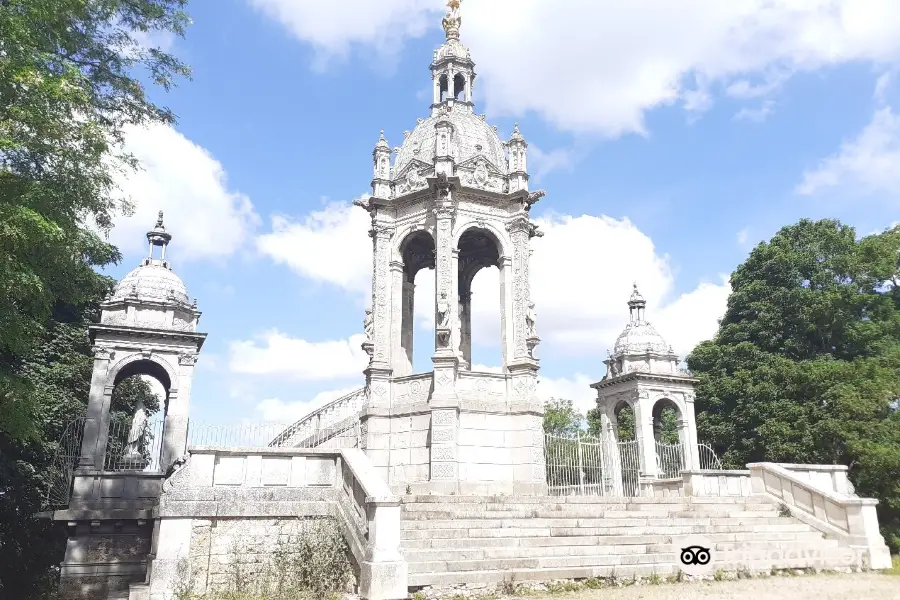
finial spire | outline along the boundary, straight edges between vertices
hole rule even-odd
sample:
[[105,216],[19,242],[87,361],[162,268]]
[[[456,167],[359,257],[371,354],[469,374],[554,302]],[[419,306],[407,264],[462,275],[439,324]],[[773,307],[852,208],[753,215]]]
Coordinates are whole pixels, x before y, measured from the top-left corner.
[[163,211],[159,210],[157,220],[154,228],[146,234],[149,244],[149,258],[153,260],[153,248],[158,246],[162,248],[161,253],[161,260],[165,260],[166,247],[170,241],[172,237],[166,230],[163,221]]
[[[640,293],[636,281],[633,284],[633,291],[628,302],[631,323],[642,322],[644,318],[644,312],[646,305],[646,301]],[[637,314],[635,316],[635,310]]]
[[459,30],[461,25],[460,6],[461,0],[448,0],[447,4],[448,10],[442,21],[443,28],[444,28],[447,40],[459,40]]

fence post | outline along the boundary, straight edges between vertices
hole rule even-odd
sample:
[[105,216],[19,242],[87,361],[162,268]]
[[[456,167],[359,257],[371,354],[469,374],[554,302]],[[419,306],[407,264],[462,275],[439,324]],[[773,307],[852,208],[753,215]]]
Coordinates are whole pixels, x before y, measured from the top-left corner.
[[580,436],[580,432],[576,432],[577,464],[579,479],[579,494],[583,496],[584,494],[584,465],[582,448]]

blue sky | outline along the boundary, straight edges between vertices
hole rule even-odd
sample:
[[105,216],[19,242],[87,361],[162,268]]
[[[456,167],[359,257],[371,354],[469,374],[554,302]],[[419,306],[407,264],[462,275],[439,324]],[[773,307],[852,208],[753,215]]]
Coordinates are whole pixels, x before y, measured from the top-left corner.
[[[648,299],[648,317],[681,354],[712,334],[728,295],[727,276],[757,242],[802,217],[837,217],[868,234],[900,219],[900,87],[895,70],[900,61],[900,4],[884,0],[743,0],[739,2],[646,0],[556,0],[464,0],[462,38],[477,64],[476,105],[506,140],[516,121],[528,141],[532,188],[549,192],[532,211],[547,235],[534,243],[532,293],[537,305],[542,395],[574,398],[582,408],[591,405],[589,383],[603,376],[602,361],[628,317],[625,303],[633,280]],[[351,0],[323,3],[306,0],[224,0],[193,3],[187,39],[149,38],[191,64],[195,76],[168,94],[153,93],[179,116],[176,127],[130,131],[127,145],[145,169],[121,183],[136,205],[135,215],[119,219],[111,238],[122,247],[126,260],[108,273],[118,278],[138,263],[156,211],[163,208],[173,239],[169,256],[203,312],[200,329],[209,333],[193,386],[192,418],[206,422],[293,420],[339,392],[363,385],[362,319],[370,283],[371,248],[365,212],[349,204],[370,190],[371,152],[381,128],[393,147],[428,113],[431,51],[443,41],[440,0]],[[495,273],[484,272],[476,280],[474,361],[487,366],[500,363]],[[423,309],[417,334],[416,372],[430,370],[430,325]]]

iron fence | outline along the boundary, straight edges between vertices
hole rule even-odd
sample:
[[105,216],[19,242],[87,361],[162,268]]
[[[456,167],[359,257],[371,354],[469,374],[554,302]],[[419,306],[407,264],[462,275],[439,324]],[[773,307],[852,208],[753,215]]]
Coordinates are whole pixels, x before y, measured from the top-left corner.
[[[640,495],[641,447],[638,441],[607,442],[595,437],[580,434],[573,437],[545,434],[545,467],[549,494],[556,496],[577,495],[618,496],[631,497]],[[680,444],[655,443],[658,478],[678,478],[684,469],[684,447]],[[698,443],[701,470],[721,469],[721,463],[710,446]]]
[[579,435],[568,437],[545,434],[545,467],[549,494],[555,496],[580,495],[615,496],[635,496],[639,494],[640,454],[638,442],[633,440],[614,443],[605,442],[597,437]]
[[85,417],[80,417],[68,423],[57,445],[57,450],[49,466],[47,476],[48,485],[44,508],[54,509],[68,506],[71,496],[74,472],[81,454],[81,450],[85,421]]
[[302,435],[286,435],[291,429],[292,425],[272,423],[244,423],[224,425],[191,422],[189,426],[188,439],[188,446],[273,447],[298,448],[353,448],[359,446],[360,420],[356,419]]
[[151,421],[136,422],[122,418],[110,420],[104,466],[104,471],[119,471],[158,472],[162,469],[160,465],[164,423],[163,418],[158,418]]

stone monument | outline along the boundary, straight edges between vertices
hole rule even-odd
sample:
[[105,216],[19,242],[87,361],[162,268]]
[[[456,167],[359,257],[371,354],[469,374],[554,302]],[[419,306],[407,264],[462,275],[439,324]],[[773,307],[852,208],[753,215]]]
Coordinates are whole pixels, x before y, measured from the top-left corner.
[[[442,22],[447,40],[435,51],[431,67],[433,93],[429,117],[420,120],[398,149],[391,150],[382,132],[373,151],[374,174],[371,198],[356,202],[371,215],[373,248],[371,337],[363,347],[371,357],[366,371],[366,406],[361,415],[361,445],[394,489],[407,487],[438,492],[477,493],[541,493],[544,489],[542,405],[535,396],[539,361],[532,354],[539,341],[529,282],[530,239],[541,234],[529,218],[529,209],[544,193],[528,191],[527,144],[517,126],[507,142],[474,109],[475,65],[468,49],[460,43],[459,0],[452,0]],[[491,266],[500,270],[502,372],[498,373],[474,372],[471,357],[471,284],[478,271]],[[434,355],[430,372],[413,373],[415,275],[424,268],[436,270]]]

